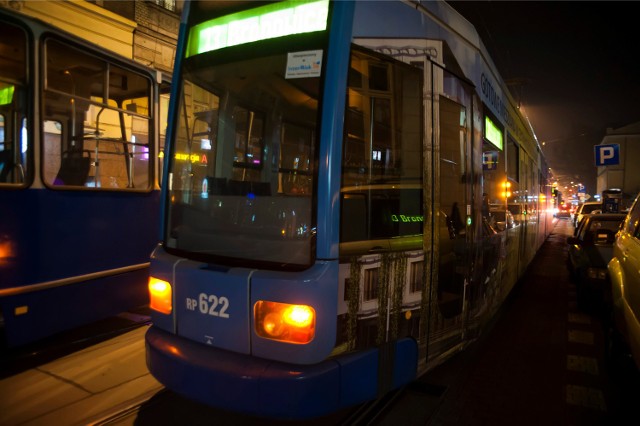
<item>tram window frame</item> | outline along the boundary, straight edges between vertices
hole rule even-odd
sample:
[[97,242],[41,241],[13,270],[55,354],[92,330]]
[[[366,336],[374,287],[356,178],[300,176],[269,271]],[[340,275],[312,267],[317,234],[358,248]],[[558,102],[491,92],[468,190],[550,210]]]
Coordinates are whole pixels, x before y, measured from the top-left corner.
[[14,188],[25,188],[30,185],[33,179],[33,163],[32,112],[27,107],[33,103],[27,101],[26,97],[32,92],[28,69],[30,61],[28,59],[29,51],[29,44],[33,42],[31,33],[15,22],[2,20],[3,32],[2,44],[10,46],[12,54],[9,59],[1,64],[0,73],[0,87],[11,88],[10,99],[5,99],[6,103],[0,106],[3,110],[3,131],[2,148],[0,158],[0,187],[8,186]]
[[410,273],[409,278],[410,281],[409,286],[409,293],[418,293],[424,290],[424,278],[423,280],[424,273],[424,260],[418,260],[420,261],[409,262],[409,269]]
[[[505,148],[504,136],[505,130],[503,125],[489,109],[484,103],[483,105],[483,120],[482,133],[483,137],[482,146],[483,157],[485,153],[495,153],[491,156],[495,158],[495,166],[491,167],[485,167],[486,163],[483,159],[482,180],[483,190],[483,194],[487,194],[488,199],[486,204],[504,204],[506,199],[502,196],[503,188],[503,183],[508,181],[505,153]],[[499,131],[502,136],[501,141],[502,147],[498,146],[487,137],[486,121],[487,117]],[[488,210],[483,212],[483,217],[488,218]]]
[[363,273],[363,302],[369,302],[374,301],[378,299],[378,291],[380,276],[381,268],[378,266],[368,268],[364,268]]
[[507,154],[506,152],[507,160],[507,178],[511,181],[515,182],[519,182],[520,148],[512,137],[508,136],[507,139]]
[[[372,249],[390,247],[391,242],[400,239],[408,244],[402,248],[421,249],[421,240],[414,236],[422,234],[422,167],[423,121],[416,118],[422,116],[424,107],[421,96],[424,83],[422,69],[388,57],[354,44],[351,53],[347,92],[342,158],[340,226],[340,256],[346,256],[367,254]],[[366,75],[374,66],[377,71],[375,81],[369,82]],[[384,230],[373,228],[377,225],[385,224]],[[381,102],[386,104],[382,109],[375,108]],[[418,205],[413,204],[408,200],[417,200]]]
[[[41,153],[43,182],[48,188],[58,190],[79,190],[149,192],[154,189],[155,149],[154,79],[151,75],[108,56],[52,34],[48,34],[43,39],[42,62],[44,66],[41,92],[43,112],[40,123],[42,146]],[[47,144],[47,123],[59,122],[61,139],[59,150]]]

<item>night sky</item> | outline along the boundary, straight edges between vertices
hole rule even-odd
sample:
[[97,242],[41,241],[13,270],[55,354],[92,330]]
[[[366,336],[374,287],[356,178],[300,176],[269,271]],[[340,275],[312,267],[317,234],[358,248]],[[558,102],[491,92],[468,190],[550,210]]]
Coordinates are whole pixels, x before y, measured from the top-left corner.
[[594,145],[601,142],[607,128],[616,128],[640,121],[640,27],[636,1],[448,1],[452,6],[474,25],[504,79],[516,83],[510,86],[513,98],[521,102],[541,143],[550,167],[564,185],[572,180],[586,185],[587,194],[594,194],[596,190],[596,168],[594,162]]

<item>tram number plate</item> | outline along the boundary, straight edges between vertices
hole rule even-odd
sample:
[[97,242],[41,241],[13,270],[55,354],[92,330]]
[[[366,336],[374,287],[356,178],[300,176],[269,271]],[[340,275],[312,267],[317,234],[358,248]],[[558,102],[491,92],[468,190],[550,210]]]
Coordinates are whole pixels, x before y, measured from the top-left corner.
[[220,297],[212,294],[200,293],[197,299],[195,298],[186,298],[186,309],[193,311],[199,310],[198,311],[203,314],[223,318],[229,318],[227,311],[229,307],[229,300],[223,296]]

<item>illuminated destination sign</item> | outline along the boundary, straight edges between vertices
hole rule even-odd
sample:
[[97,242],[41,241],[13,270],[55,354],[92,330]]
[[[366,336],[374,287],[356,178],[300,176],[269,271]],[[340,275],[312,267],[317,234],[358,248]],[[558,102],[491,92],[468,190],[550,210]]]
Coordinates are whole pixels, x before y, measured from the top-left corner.
[[501,150],[503,149],[503,136],[502,132],[493,122],[489,117],[485,116],[485,138],[494,145]]
[[326,30],[329,4],[329,0],[288,0],[229,15],[204,22],[193,27],[190,31],[186,53],[186,57],[194,56],[203,53],[233,46],[291,35],[321,31]]
[[412,215],[392,214],[391,217],[392,222],[423,222],[423,216],[421,215]]

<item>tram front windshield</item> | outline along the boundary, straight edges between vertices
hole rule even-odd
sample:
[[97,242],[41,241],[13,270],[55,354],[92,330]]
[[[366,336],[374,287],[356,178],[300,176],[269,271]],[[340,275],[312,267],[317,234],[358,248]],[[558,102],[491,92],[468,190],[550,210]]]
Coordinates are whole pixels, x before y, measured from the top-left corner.
[[[273,42],[270,49],[242,47],[242,56],[233,51],[204,53],[185,59],[183,65],[183,79],[173,149],[169,163],[168,206],[165,240],[165,247],[189,258],[211,263],[278,268],[299,268],[311,265],[315,216],[312,212],[315,171],[314,160],[318,137],[316,124],[320,89],[320,71],[309,77],[287,71],[288,65],[299,51],[285,50],[291,46],[283,42],[281,50],[273,49]],[[319,64],[323,49],[301,51]]]

